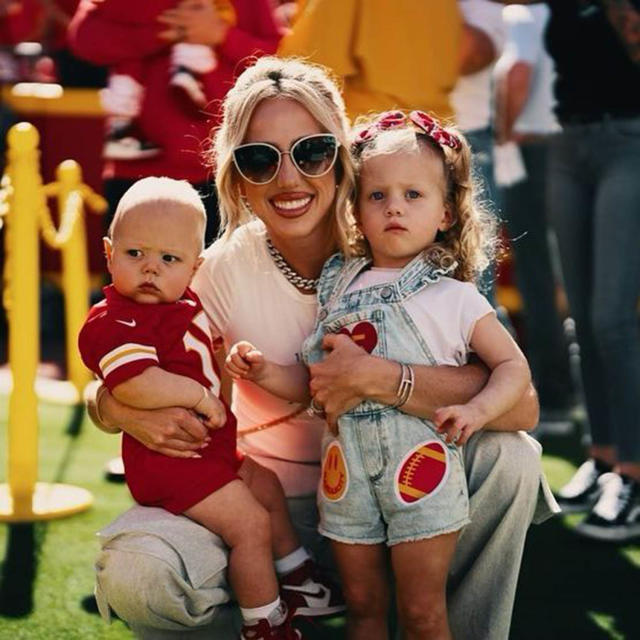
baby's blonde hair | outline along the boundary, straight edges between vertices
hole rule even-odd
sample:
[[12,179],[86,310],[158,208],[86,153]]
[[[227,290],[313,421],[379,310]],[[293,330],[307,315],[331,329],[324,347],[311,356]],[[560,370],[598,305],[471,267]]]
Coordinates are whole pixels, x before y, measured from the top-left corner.
[[[438,232],[436,240],[427,250],[432,262],[445,268],[457,263],[452,276],[461,281],[474,281],[493,260],[497,244],[495,218],[479,198],[480,189],[473,179],[471,169],[471,151],[468,143],[462,134],[453,127],[440,127],[460,141],[458,149],[439,143],[413,125],[409,120],[402,126],[372,131],[372,135],[362,141],[361,132],[366,129],[371,130],[371,125],[378,117],[374,116],[358,120],[352,134],[352,153],[358,175],[367,160],[380,155],[424,150],[437,156],[443,163],[445,206],[452,216],[452,223],[448,230]],[[369,245],[359,229],[355,226],[348,231],[350,250],[350,255],[366,255],[370,253]]]
[[119,202],[113,219],[108,230],[108,235],[113,241],[118,226],[126,214],[137,206],[146,205],[161,207],[181,206],[192,210],[195,214],[194,219],[197,226],[195,230],[201,244],[199,251],[204,248],[204,234],[207,219],[206,211],[200,196],[194,187],[187,181],[174,179],[166,177],[147,177],[137,181],[124,193]]
[[303,106],[326,131],[335,135],[340,145],[335,169],[337,185],[336,196],[333,202],[331,215],[335,238],[340,247],[346,247],[347,239],[344,230],[353,225],[352,202],[355,178],[349,150],[349,124],[340,90],[326,68],[299,59],[268,56],[259,59],[242,73],[227,94],[223,104],[221,125],[214,134],[210,160],[215,169],[223,237],[229,237],[237,228],[251,219],[251,213],[242,202],[239,190],[240,177],[233,163],[233,150],[243,142],[255,109],[265,99],[291,99]]

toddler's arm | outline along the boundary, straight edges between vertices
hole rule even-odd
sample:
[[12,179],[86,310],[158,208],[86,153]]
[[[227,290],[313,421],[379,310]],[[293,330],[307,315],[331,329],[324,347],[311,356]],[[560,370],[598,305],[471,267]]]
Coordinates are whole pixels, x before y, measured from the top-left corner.
[[302,364],[287,365],[280,365],[265,359],[263,354],[247,341],[241,341],[232,346],[226,359],[225,364],[226,370],[233,379],[244,379],[252,381],[271,393],[286,400],[306,404],[310,401],[308,369]]
[[152,366],[145,369],[142,373],[127,380],[117,385],[112,391],[113,396],[119,401],[134,408],[143,409],[154,409],[179,406],[191,409],[205,417],[205,424],[211,428],[218,428],[224,426],[226,419],[226,411],[219,399],[207,388],[195,380],[188,377],[171,373],[156,366]]
[[470,343],[472,348],[486,365],[491,369],[491,374],[485,387],[467,403],[462,405],[453,405],[437,409],[434,416],[434,421],[438,430],[446,435],[448,441],[454,441],[458,444],[464,444],[473,433],[510,409],[520,400],[531,381],[531,374],[527,361],[518,346],[493,313],[479,319],[473,331]]

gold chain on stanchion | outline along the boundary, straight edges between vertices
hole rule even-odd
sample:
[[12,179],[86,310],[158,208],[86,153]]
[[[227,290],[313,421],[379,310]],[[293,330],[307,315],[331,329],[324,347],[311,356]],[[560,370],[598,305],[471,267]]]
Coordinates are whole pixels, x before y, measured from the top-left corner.
[[[72,191],[68,197],[64,211],[60,214],[60,223],[59,228],[56,228],[46,202],[42,204],[38,212],[38,218],[43,240],[51,249],[61,249],[69,240],[80,215],[82,200],[80,194],[76,191]],[[54,185],[57,187],[56,182],[45,186],[45,194],[47,194],[48,188]]]
[[[61,214],[59,228],[56,227],[45,200],[37,214],[44,242],[52,249],[60,249],[69,241],[75,226],[81,216],[83,202],[87,203],[89,212],[102,216],[102,211],[98,211],[93,202],[96,195],[88,185],[82,183],[78,188],[70,193],[64,210]],[[45,198],[56,197],[61,186],[58,182],[53,182],[43,186],[43,191]]]
[[13,193],[13,190],[9,176],[5,173],[0,183],[0,229],[3,229],[3,217],[7,217],[10,209],[9,200]]

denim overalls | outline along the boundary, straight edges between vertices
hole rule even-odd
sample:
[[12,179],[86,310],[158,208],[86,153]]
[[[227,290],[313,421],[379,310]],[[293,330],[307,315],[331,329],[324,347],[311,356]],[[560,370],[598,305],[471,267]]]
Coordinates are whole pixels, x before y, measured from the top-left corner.
[[[468,523],[468,497],[461,453],[458,447],[446,443],[428,420],[409,415],[385,405],[367,400],[339,418],[339,435],[335,437],[327,431],[322,443],[322,471],[318,493],[321,533],[329,538],[348,543],[385,543],[389,545],[426,538],[458,530]],[[372,355],[408,364],[436,365],[429,346],[404,308],[404,302],[424,288],[435,284],[448,271],[435,266],[421,253],[405,267],[396,280],[344,294],[348,287],[369,262],[366,257],[345,261],[341,255],[332,255],[323,269],[318,288],[319,307],[314,331],[303,344],[303,355],[307,365],[322,360],[322,337],[330,333],[345,333]]]

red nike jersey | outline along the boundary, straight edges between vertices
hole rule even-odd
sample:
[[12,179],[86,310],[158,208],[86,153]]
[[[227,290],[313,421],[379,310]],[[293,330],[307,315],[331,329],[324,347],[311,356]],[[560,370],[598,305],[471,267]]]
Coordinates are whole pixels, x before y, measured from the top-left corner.
[[[92,307],[79,336],[79,349],[84,362],[111,390],[121,383],[143,372],[147,367],[157,366],[169,372],[189,377],[210,388],[219,397],[220,379],[207,318],[199,299],[189,288],[177,302],[148,305],[137,303],[121,295],[111,285],[104,288],[105,299]],[[201,459],[183,459],[171,457],[152,451],[124,432],[122,445],[127,483],[136,501],[151,506],[161,506],[175,513],[180,513],[236,477],[241,458],[236,452],[236,421],[225,402],[227,421],[223,428],[211,430],[211,443],[200,451]]]

